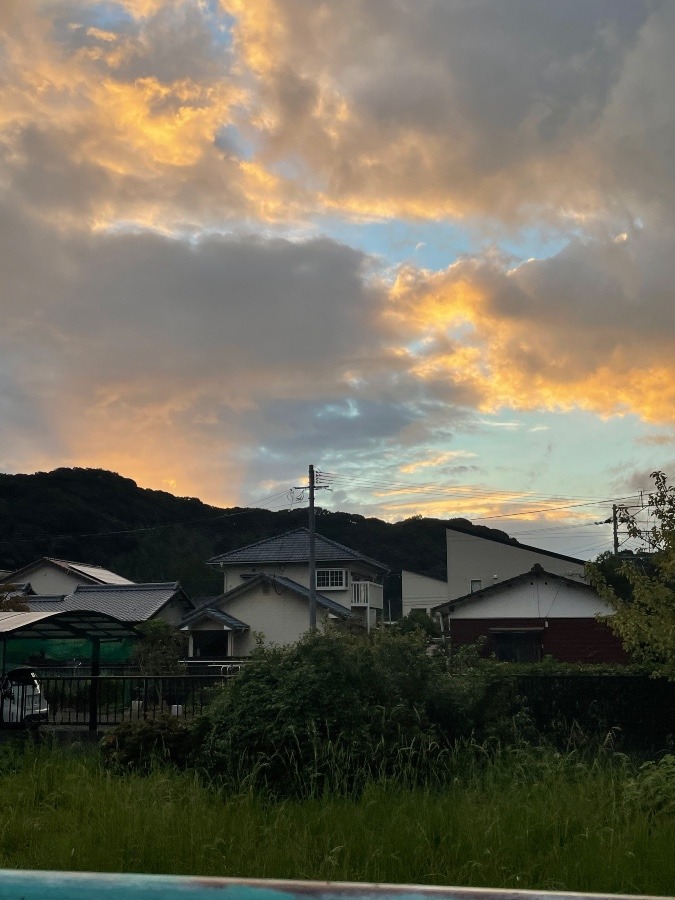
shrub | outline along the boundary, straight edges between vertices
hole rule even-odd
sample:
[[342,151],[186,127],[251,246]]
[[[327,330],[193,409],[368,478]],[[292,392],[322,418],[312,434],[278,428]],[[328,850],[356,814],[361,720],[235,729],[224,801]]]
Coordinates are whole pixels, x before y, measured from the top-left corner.
[[675,817],[675,755],[667,754],[658,761],[648,761],[641,766],[636,778],[630,781],[626,789],[626,801],[635,802],[642,811],[646,812],[651,819]]
[[207,714],[200,760],[208,775],[240,784],[242,779],[278,794],[317,792],[328,790],[358,791],[368,779],[397,776],[422,782],[453,741],[473,735],[477,729],[484,733],[511,708],[487,679],[471,681],[447,674],[445,657],[430,655],[422,632],[379,631],[370,637],[331,631],[309,635],[290,648],[262,649],[233,681],[228,684]]
[[156,765],[172,765],[179,768],[185,768],[191,760],[193,748],[193,734],[190,726],[172,717],[165,717],[157,719],[128,722],[118,725],[104,736],[100,741],[102,763],[107,767],[119,771],[133,771],[147,773]]

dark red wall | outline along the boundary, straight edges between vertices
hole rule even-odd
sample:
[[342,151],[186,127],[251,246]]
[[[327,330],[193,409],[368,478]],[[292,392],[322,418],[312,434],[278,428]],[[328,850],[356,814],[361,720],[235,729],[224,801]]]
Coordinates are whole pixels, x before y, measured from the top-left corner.
[[618,639],[607,626],[593,619],[580,618],[538,619],[454,619],[450,618],[451,642],[453,646],[476,642],[482,635],[489,639],[485,651],[489,653],[494,651],[494,643],[490,632],[490,628],[541,628],[542,657],[548,655],[559,661],[573,662],[624,663],[629,661]]

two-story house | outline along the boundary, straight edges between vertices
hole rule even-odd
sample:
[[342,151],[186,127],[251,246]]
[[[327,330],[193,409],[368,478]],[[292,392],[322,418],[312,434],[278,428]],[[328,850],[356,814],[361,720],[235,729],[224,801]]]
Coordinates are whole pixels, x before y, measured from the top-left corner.
[[[308,630],[310,585],[309,562],[310,530],[302,528],[213,557],[206,563],[223,573],[223,595],[206,600],[184,619],[181,627],[190,637],[189,656],[201,658],[241,657],[250,654],[258,639],[268,644],[287,644],[296,641]],[[388,567],[350,548],[317,534],[315,540],[317,620],[319,627],[331,619],[352,620],[370,628],[382,617],[383,589],[380,581]]]

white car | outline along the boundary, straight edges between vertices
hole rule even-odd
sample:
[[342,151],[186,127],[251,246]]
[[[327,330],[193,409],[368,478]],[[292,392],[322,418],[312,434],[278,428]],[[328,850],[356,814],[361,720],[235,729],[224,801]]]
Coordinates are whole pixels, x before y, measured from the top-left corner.
[[9,671],[2,678],[0,682],[0,725],[24,725],[37,724],[47,721],[49,708],[47,701],[42,692],[40,684],[34,672],[29,667],[20,667]]

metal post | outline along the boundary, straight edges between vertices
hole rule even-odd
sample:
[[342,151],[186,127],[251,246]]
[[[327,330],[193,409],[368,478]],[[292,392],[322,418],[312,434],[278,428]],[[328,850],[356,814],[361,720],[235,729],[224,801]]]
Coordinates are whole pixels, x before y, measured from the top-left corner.
[[315,547],[315,512],[314,508],[315,488],[315,479],[314,466],[310,464],[309,467],[309,583],[309,627],[311,631],[316,631],[316,570]]
[[89,731],[96,732],[98,727],[98,693],[100,670],[100,639],[92,636],[91,673],[89,699]]

